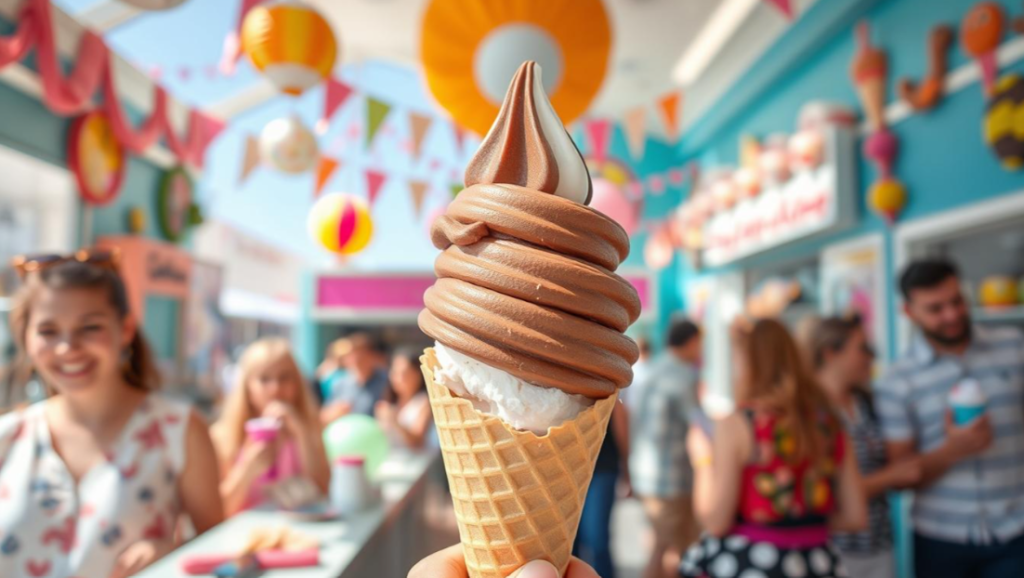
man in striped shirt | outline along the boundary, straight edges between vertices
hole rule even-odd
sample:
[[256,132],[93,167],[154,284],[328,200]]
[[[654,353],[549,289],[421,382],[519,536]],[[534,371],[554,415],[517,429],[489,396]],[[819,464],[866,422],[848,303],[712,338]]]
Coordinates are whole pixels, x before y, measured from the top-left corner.
[[[900,281],[905,313],[915,325],[918,332],[908,354],[896,363],[878,386],[876,402],[891,460],[920,457],[923,479],[917,487],[912,511],[916,578],[1016,578],[1024,576],[1024,340],[1018,330],[973,326],[955,266],[942,260],[912,262],[903,273]],[[966,379],[977,380],[988,401],[985,415],[965,425],[954,425],[948,399],[954,386]]]

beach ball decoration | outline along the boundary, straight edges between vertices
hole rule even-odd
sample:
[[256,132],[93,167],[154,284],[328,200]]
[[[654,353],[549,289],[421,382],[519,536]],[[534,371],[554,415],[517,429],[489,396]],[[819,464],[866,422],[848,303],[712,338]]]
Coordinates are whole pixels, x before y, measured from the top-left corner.
[[308,227],[310,235],[321,247],[336,254],[351,255],[358,253],[367,246],[373,235],[373,224],[368,205],[362,199],[343,193],[333,193],[321,197],[311,209],[308,220]]
[[263,163],[287,174],[299,174],[312,170],[319,158],[319,148],[315,135],[296,116],[290,116],[273,120],[265,126],[260,135],[259,142],[260,155]]
[[497,115],[509,84],[519,66],[526,61],[536,61],[542,69],[542,82],[556,111],[564,124],[569,125],[586,110],[602,86],[608,67],[613,32],[602,0],[517,0],[477,3],[460,0],[431,0],[424,11],[420,34],[420,53],[427,84],[436,101],[447,110],[457,124],[480,135],[486,134]]
[[983,124],[984,140],[1006,170],[1015,171],[1024,166],[1024,81],[1019,75],[1009,74],[1002,77],[997,83],[987,104]]
[[188,0],[120,0],[121,2],[140,9],[150,11],[158,11],[171,9],[185,3]]
[[592,182],[592,196],[590,207],[604,214],[621,225],[628,235],[634,235],[639,224],[640,213],[638,204],[628,199],[623,189],[608,180],[596,177]]
[[332,72],[338,53],[337,42],[330,25],[316,10],[302,3],[292,0],[284,0],[258,6],[250,10],[244,19],[241,31],[241,47],[254,66],[285,94],[297,96],[326,79]]
[[67,143],[67,163],[76,180],[81,198],[88,204],[99,206],[108,204],[116,198],[123,183],[127,161],[125,152],[116,137],[108,118],[101,111],[93,111],[77,118],[72,122]]

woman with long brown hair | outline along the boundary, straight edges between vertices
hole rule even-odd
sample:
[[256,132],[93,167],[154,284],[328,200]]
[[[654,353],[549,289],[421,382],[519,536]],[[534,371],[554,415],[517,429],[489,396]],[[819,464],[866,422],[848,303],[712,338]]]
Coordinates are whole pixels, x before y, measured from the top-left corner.
[[158,395],[160,380],[148,347],[129,311],[129,302],[114,253],[82,251],[72,256],[46,256],[16,259],[15,266],[24,278],[11,315],[12,331],[23,362],[42,379],[48,391],[48,399],[0,417],[0,575],[5,577],[54,576],[126,577],[136,573],[175,547],[182,513],[200,534],[224,519],[220,497],[209,489],[216,486],[216,459],[205,424],[186,404]]
[[858,316],[824,318],[814,323],[809,332],[806,349],[818,379],[847,429],[852,450],[865,477],[863,487],[869,510],[868,529],[860,533],[833,533],[832,542],[839,550],[850,576],[870,576],[874,578],[887,578],[896,576],[891,523],[886,495],[888,491],[912,487],[920,481],[921,467],[917,458],[889,464],[880,423],[874,410],[870,387],[874,354]]
[[815,578],[846,576],[828,544],[829,529],[860,530],[866,523],[866,511],[857,467],[838,418],[810,371],[788,330],[775,319],[735,323],[732,331],[737,411],[714,423],[712,440],[697,425],[689,432],[688,447],[694,474],[694,510],[707,535],[687,552],[679,570],[686,577],[738,576],[745,571],[768,578],[808,577]]
[[322,440],[315,402],[292,355],[287,341],[278,337],[258,341],[249,346],[241,357],[235,385],[226,400],[223,413],[211,430],[220,465],[221,477],[220,490],[229,516],[269,498],[267,492],[273,484],[301,476],[308,478],[323,492],[327,493],[330,473]]

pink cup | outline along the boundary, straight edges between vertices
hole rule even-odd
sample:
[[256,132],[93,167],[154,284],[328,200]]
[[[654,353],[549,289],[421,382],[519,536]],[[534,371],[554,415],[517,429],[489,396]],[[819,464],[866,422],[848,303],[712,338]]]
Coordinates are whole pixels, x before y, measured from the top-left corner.
[[280,430],[280,424],[279,420],[271,418],[255,418],[247,421],[245,425],[245,430],[249,439],[254,442],[269,442],[274,440],[277,436]]

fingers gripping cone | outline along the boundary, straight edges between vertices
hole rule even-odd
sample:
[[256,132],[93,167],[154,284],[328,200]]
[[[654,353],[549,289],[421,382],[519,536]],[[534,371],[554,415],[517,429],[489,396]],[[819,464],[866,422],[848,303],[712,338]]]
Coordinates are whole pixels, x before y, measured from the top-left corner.
[[504,578],[529,561],[541,559],[549,561],[563,574],[567,569],[583,506],[598,455],[617,396],[613,395],[597,402],[574,419],[552,429],[544,436],[516,430],[500,419],[479,413],[468,400],[457,397],[445,386],[434,382],[434,371],[439,365],[433,349],[427,349],[421,361],[452,495],[467,567],[471,578]]

